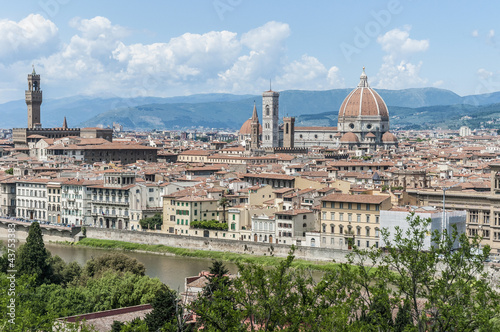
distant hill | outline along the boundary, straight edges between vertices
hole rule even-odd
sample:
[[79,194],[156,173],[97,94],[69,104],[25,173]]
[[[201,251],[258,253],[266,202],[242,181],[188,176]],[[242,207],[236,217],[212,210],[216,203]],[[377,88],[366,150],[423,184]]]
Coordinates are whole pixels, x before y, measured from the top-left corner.
[[[66,116],[70,127],[94,126],[98,125],[111,126],[113,122],[118,122],[128,129],[166,129],[198,127],[239,129],[243,122],[251,116],[254,100],[261,115],[261,95],[203,94],[196,95],[165,98],[153,97],[125,98],[103,98],[75,97],[44,100],[42,107],[42,123],[44,127],[58,127],[62,125],[63,117]],[[415,127],[430,128],[437,127],[459,126],[466,122],[470,124],[492,121],[489,116],[481,113],[495,114],[500,100],[500,92],[462,97],[448,90],[433,88],[414,88],[416,89],[392,90],[376,89],[389,107],[391,118],[391,126],[404,128]],[[289,90],[280,92],[280,116],[297,116],[297,125],[336,125],[338,110],[343,100],[352,89],[333,89],[335,90],[317,91]],[[0,128],[26,127],[26,106],[23,100],[0,104]],[[475,116],[470,119],[459,120],[470,113]]]
[[[391,129],[412,129],[417,130],[441,128],[446,129],[458,129],[462,126],[468,126],[472,128],[500,128],[500,103],[495,104],[475,106],[462,104],[448,105],[440,105],[416,108],[400,107],[394,106],[390,108],[390,123]],[[330,112],[325,112],[318,114],[308,114],[297,117],[295,122],[296,126],[337,126],[337,115]]]

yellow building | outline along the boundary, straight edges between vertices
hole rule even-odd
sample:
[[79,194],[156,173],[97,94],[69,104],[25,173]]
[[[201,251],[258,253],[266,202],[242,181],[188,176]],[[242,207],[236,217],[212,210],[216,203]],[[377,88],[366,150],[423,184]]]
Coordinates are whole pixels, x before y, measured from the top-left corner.
[[218,220],[218,213],[217,209],[218,205],[218,200],[214,198],[201,197],[197,196],[188,196],[178,197],[175,195],[170,195],[164,196],[163,223],[162,232],[179,235],[192,235],[189,230],[192,221],[197,221]]
[[390,196],[358,195],[336,194],[326,195],[321,200],[320,226],[321,242],[319,246],[327,248],[346,249],[352,249],[353,244],[363,249],[373,246],[378,247],[379,241],[380,220],[380,210],[389,210],[392,206]]

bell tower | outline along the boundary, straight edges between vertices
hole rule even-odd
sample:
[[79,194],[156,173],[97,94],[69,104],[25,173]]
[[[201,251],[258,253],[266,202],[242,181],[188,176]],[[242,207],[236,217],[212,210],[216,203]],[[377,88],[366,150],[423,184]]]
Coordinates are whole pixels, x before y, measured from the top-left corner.
[[263,128],[262,147],[279,147],[279,126],[278,128],[279,120],[279,93],[271,90],[264,92],[262,97],[263,105]]
[[27,105],[28,111],[28,129],[41,128],[41,115],[42,91],[40,88],[40,75],[36,73],[34,66],[31,74],[28,74],[28,90],[25,91],[25,100]]

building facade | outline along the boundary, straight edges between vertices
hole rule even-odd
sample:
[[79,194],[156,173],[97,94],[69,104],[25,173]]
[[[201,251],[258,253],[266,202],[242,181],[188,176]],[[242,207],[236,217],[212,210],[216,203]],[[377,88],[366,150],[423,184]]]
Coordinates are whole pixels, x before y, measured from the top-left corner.
[[372,246],[379,247],[380,215],[380,210],[389,210],[392,206],[390,196],[380,195],[359,195],[337,194],[331,194],[321,198],[321,205],[320,220],[321,226],[320,230],[321,242],[320,247],[350,250],[355,245],[360,248],[369,248]]

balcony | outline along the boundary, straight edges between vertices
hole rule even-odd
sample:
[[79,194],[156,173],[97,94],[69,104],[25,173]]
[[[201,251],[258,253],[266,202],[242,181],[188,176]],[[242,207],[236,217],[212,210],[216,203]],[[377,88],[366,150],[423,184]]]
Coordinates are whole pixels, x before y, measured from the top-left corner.
[[119,215],[116,213],[109,213],[103,212],[105,213],[99,212],[93,212],[91,213],[92,217],[96,217],[111,218],[119,218],[128,219],[131,217],[128,215]]

